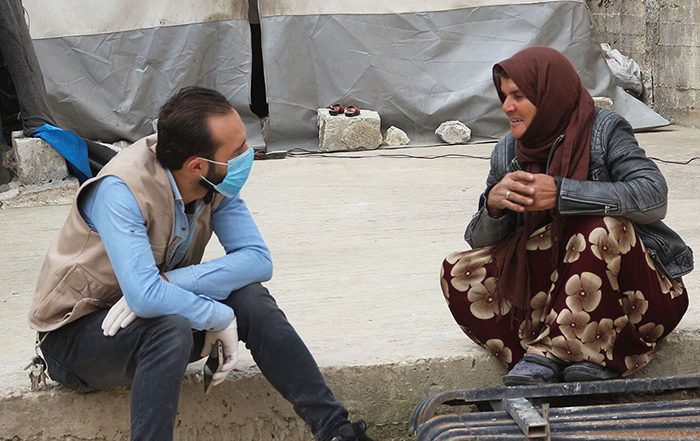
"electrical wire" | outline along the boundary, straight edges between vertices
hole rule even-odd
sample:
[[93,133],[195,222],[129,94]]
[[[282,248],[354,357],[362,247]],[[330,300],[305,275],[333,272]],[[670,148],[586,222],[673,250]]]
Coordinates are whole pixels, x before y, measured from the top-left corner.
[[696,156],[684,161],[682,160],[678,161],[674,160],[666,160],[655,157],[649,156],[648,158],[658,162],[670,164],[683,165],[687,165],[696,160],[700,159],[700,156]]
[[[452,153],[448,154],[430,155],[414,155],[402,153],[396,154],[351,155],[340,155],[332,153],[326,153],[299,148],[296,148],[285,151],[266,153],[262,159],[281,159],[285,157],[319,157],[339,159],[354,159],[377,158],[422,159],[430,160],[448,158],[462,158],[484,160],[490,160],[490,156],[484,156]],[[680,165],[688,165],[696,160],[700,160],[700,156],[695,156],[686,160],[673,160],[663,159],[652,156],[648,156],[649,159],[661,163]],[[388,147],[381,150],[390,150],[403,149],[403,147]],[[346,152],[336,152],[340,154]]]
[[[436,155],[412,155],[403,153],[393,154],[354,155],[341,155],[330,153],[317,152],[300,148],[296,148],[285,151],[268,153],[263,158],[270,159],[274,158],[279,159],[287,156],[292,157],[319,157],[341,159],[347,159],[384,158],[419,159],[424,159],[428,160],[446,158],[464,158],[484,160],[490,160],[490,156],[483,156],[453,153]],[[381,150],[392,150],[401,148],[401,147],[385,148]]]

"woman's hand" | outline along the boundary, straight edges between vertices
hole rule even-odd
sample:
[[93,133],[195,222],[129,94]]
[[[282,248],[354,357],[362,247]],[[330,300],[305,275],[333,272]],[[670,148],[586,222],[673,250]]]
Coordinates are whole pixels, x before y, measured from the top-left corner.
[[534,180],[528,185],[533,191],[533,203],[525,207],[526,211],[543,211],[555,208],[557,204],[557,188],[555,179],[551,176],[544,174],[533,174]]
[[489,192],[487,202],[487,208],[490,216],[494,217],[498,217],[502,215],[504,210],[509,210],[517,212],[525,212],[525,206],[531,205],[533,202],[532,196],[535,191],[528,185],[535,180],[534,174],[523,171],[516,171],[506,174]]
[[553,177],[545,174],[534,174],[522,171],[515,171],[505,175],[502,180],[491,189],[487,201],[487,207],[490,217],[500,217],[505,209],[517,212],[532,211],[542,211],[551,209],[556,206],[556,182]]

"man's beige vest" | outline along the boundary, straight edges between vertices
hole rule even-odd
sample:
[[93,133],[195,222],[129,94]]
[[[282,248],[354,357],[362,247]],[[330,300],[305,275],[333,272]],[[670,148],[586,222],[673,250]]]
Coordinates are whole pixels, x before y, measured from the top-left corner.
[[[155,154],[156,135],[140,140],[114,157],[95,178],[87,181],[82,185],[71,208],[67,220],[57,238],[50,247],[40,272],[35,294],[29,314],[30,326],[39,331],[48,331],[56,329],[100,309],[112,306],[122,295],[114,272],[99,235],[89,228],[80,214],[77,202],[86,187],[108,175],[116,176],[123,180],[134,195],[144,219],[151,248],[159,272],[165,272],[174,243],[173,227],[174,221],[174,197],[165,168],[157,160]],[[212,233],[211,215],[214,208],[223,198],[218,194],[199,216],[189,247],[183,260],[178,267],[199,263]]]

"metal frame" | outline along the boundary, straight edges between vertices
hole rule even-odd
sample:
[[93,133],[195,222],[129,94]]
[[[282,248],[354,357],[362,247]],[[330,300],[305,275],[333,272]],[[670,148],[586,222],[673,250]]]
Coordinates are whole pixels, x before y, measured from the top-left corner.
[[[626,397],[630,395],[651,394],[700,390],[700,373],[696,375],[642,379],[625,379],[580,383],[564,383],[533,386],[501,387],[481,389],[447,391],[428,397],[416,406],[409,422],[409,433],[417,432],[417,440],[477,439],[482,440],[497,439],[501,440],[534,438],[549,439],[552,433],[556,434],[555,439],[595,439],[593,433],[606,432],[605,439],[700,439],[700,399],[688,400],[596,405],[590,405],[590,400]],[[436,411],[443,405],[455,406],[474,404],[481,409],[489,405],[497,411],[441,415],[435,416]],[[583,397],[577,401],[589,400],[589,404],[571,407],[550,408],[548,403],[542,404],[542,414],[538,411],[533,403],[557,400],[561,402],[563,397]],[[636,431],[633,438],[626,438],[631,431]]]

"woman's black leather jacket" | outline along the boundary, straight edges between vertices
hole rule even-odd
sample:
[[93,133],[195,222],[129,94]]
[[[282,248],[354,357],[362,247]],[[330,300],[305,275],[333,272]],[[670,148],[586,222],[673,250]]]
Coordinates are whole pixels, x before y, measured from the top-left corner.
[[[654,162],[647,158],[644,150],[639,147],[630,125],[624,118],[612,112],[596,108],[592,132],[589,178],[586,182],[557,177],[557,210],[561,216],[578,215],[624,216],[633,222],[641,239],[649,253],[669,278],[677,278],[690,272],[693,268],[693,252],[678,235],[661,221],[665,217],[667,209],[667,187],[665,179]],[[465,233],[465,240],[474,248],[491,245],[509,236],[522,222],[522,215],[511,211],[498,218],[490,217],[485,206],[488,191],[502,179],[505,174],[520,169],[515,154],[516,140],[509,134],[499,140],[491,154],[491,166],[486,188],[479,201],[479,209],[470,222]]]

